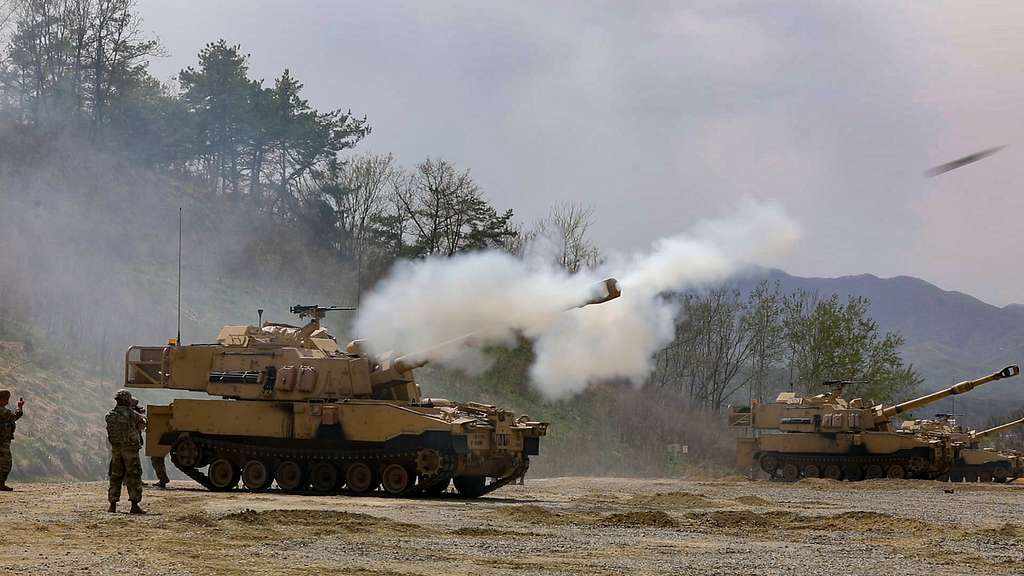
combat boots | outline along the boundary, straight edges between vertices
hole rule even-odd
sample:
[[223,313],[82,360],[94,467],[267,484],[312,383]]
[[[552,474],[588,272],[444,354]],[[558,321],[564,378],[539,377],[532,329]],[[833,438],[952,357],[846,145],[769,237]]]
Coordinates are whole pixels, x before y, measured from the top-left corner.
[[110,502],[108,509],[109,514],[110,513],[116,513],[117,511],[116,506],[116,502]]
[[0,484],[0,491],[11,492],[9,491],[14,491],[14,489],[4,484]]
[[143,515],[147,513],[141,508],[137,502],[132,502],[131,507],[129,513],[132,514],[138,514]]

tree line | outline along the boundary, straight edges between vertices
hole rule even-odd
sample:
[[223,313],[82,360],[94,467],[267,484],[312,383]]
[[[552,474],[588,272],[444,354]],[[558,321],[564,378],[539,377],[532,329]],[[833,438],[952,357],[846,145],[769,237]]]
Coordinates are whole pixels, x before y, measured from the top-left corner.
[[853,381],[846,389],[850,397],[861,396],[878,401],[889,401],[909,393],[923,381],[913,367],[904,364],[898,352],[904,340],[898,333],[882,332],[869,313],[870,301],[853,295],[844,302],[835,294],[823,299],[816,293],[800,290],[787,294],[781,292],[778,285],[763,281],[745,295],[738,287],[726,285],[671,296],[679,308],[674,341],[657,354],[649,385],[659,388],[669,388],[689,398],[694,404],[717,411],[726,403],[746,396],[745,400],[770,401],[780,388],[813,394],[824,392],[822,382],[835,379]]

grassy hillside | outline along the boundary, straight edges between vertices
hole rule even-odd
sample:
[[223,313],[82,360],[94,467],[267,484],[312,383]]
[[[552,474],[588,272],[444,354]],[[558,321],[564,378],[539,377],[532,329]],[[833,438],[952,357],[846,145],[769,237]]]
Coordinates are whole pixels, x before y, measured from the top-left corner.
[[17,340],[0,340],[0,388],[10,389],[13,395],[11,409],[19,396],[26,399],[25,416],[19,421],[13,448],[15,464],[11,480],[40,479],[96,479],[106,474],[108,451],[102,415],[110,408],[115,385],[87,372],[73,368],[65,359],[36,345],[28,337]]

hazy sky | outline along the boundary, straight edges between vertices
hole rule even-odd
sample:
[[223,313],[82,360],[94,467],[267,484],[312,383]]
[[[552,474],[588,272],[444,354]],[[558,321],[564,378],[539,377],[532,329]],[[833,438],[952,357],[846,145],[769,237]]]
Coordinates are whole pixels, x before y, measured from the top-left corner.
[[[804,241],[779,265],[799,275],[909,274],[1001,304],[1024,301],[1024,195],[1024,140],[1024,3],[1020,2],[570,2],[402,2],[141,0],[145,27],[159,37],[170,54],[152,64],[162,80],[193,63],[202,44],[222,37],[249,52],[252,73],[269,81],[287,67],[302,81],[313,105],[367,114],[374,131],[360,149],[393,153],[408,166],[428,156],[442,156],[471,171],[494,203],[532,222],[556,202],[575,200],[591,205],[596,214],[595,238],[605,251],[642,249],[658,237],[681,231],[700,218],[729,214],[742,196],[777,200],[803,225]],[[998,144],[1011,144],[1001,154],[934,179],[921,177],[927,167]]]

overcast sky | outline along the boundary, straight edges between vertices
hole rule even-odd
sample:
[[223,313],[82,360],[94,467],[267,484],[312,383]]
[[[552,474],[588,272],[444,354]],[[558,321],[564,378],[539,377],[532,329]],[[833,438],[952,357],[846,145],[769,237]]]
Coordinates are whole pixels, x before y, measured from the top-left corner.
[[[1024,2],[585,2],[406,2],[141,0],[145,28],[158,36],[170,55],[153,62],[153,71],[163,80],[192,64],[204,43],[221,38],[243,45],[254,76],[271,80],[287,67],[305,84],[306,95],[316,107],[349,109],[367,115],[374,131],[360,149],[392,153],[409,166],[428,156],[441,156],[469,169],[498,208],[513,208],[521,220],[534,221],[556,202],[579,201],[595,208],[595,238],[605,251],[642,249],[656,238],[681,231],[702,217],[728,215],[742,196],[777,200],[803,225],[803,242],[779,265],[800,275],[908,274],[1000,304],[1024,301],[1024,194],[1024,140]],[[924,168],[999,144],[1011,144],[1003,153],[932,180],[921,177]]]

